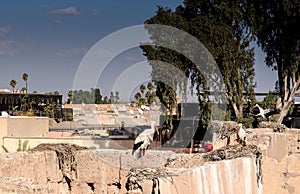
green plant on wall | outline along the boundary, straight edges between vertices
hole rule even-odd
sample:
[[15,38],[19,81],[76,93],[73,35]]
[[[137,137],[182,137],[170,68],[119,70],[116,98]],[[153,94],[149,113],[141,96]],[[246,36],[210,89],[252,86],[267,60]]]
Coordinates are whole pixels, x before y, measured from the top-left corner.
[[19,139],[18,145],[17,152],[21,152],[28,151],[30,149],[29,146],[29,140],[25,140],[23,143],[21,139]]
[[[18,147],[16,151],[19,152],[24,152],[29,150],[30,148],[29,144],[29,140],[25,140],[23,143],[21,139],[19,139],[18,143]],[[1,146],[4,151],[4,152],[8,153],[9,152],[8,148],[2,145],[3,146]]]

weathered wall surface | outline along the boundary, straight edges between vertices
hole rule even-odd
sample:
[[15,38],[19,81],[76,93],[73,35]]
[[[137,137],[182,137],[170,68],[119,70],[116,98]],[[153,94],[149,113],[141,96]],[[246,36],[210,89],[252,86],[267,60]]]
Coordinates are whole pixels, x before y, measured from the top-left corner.
[[55,152],[51,151],[47,151],[45,152],[19,153],[1,154],[0,157],[1,168],[0,175],[0,193],[22,193],[26,194],[37,193],[52,193],[54,194],[59,193],[66,194],[70,193],[74,194],[89,193],[112,193],[115,188],[108,185],[118,181],[119,170],[103,162],[90,151],[78,151],[74,157],[76,164],[74,169],[67,170],[67,169],[62,170]]
[[[24,193],[28,194],[35,193],[68,193],[72,194],[87,193],[126,193],[125,184],[127,180],[126,176],[128,172],[125,170],[119,171],[119,168],[110,165],[104,162],[98,157],[90,151],[78,151],[74,156],[76,165],[70,165],[69,171],[59,165],[59,159],[54,151],[45,151],[43,152],[13,153],[0,155],[1,170],[0,173],[0,193]],[[254,159],[250,158],[240,158],[238,159],[207,163],[203,166],[192,169],[182,169],[183,172],[171,178],[161,178],[159,188],[161,193],[189,193],[218,194],[245,193],[254,194],[259,193],[256,181],[256,169]],[[143,182],[143,193],[152,193],[152,180]],[[116,186],[119,181],[121,185],[121,191]],[[66,163],[64,165],[68,167]]]
[[[16,152],[18,148],[19,144],[19,141],[23,142],[28,141],[28,147],[32,148],[44,143],[63,143],[74,144],[90,148],[101,149],[108,149],[106,148],[122,150],[123,149],[128,149],[132,148],[132,147],[134,140],[119,140],[105,139],[86,137],[82,136],[84,137],[61,137],[57,138],[51,137],[3,137],[2,140],[1,144],[10,152]],[[1,147],[0,152],[4,152]]]
[[[196,168],[190,169],[186,169],[180,174],[171,178],[159,178],[159,189],[156,187],[156,191],[160,190],[160,193],[165,194],[175,194],[190,193],[197,194],[195,193],[204,194],[231,194],[235,193],[246,194],[256,194],[261,193],[261,187],[258,187],[256,173],[255,159],[251,158],[238,158],[238,159],[219,161],[221,162],[212,162]],[[147,181],[144,185],[143,189],[144,193],[151,193],[152,189],[152,182]]]
[[266,134],[268,138],[266,139],[266,143],[263,145],[267,145],[266,147],[265,154],[263,154],[263,166],[262,164],[263,172],[263,194],[273,194],[277,193],[284,194],[296,194],[300,193],[300,154],[299,149],[297,145],[298,138],[297,131],[291,131],[288,133],[282,134],[276,133],[270,134]]
[[47,117],[35,117],[17,116],[13,116],[11,117],[0,117],[0,125],[1,129],[0,138],[5,137],[3,136],[15,137],[13,136],[22,137],[26,137],[30,136],[31,137],[42,136],[46,136],[48,132],[49,124],[49,118]]
[[[159,187],[155,188],[157,194],[159,189],[162,194],[167,193],[188,193],[221,194],[242,193],[285,194],[300,193],[300,150],[299,130],[289,130],[285,133],[273,133],[266,130],[252,131],[247,142],[260,146],[262,150],[262,176],[263,180],[262,187],[258,188],[257,182],[255,161],[251,158],[240,158],[207,163],[201,166],[187,170],[182,168],[183,172],[171,178],[159,178]],[[72,160],[75,165],[71,165],[66,161],[64,171],[60,165],[59,158],[56,153],[52,151],[17,153],[8,153],[0,155],[1,170],[0,173],[0,193],[70,193],[74,194],[81,193],[126,193],[125,184],[127,180],[126,176],[129,171],[123,170],[119,171],[118,167],[104,162],[92,152],[86,150],[76,152]],[[151,193],[153,188],[153,181],[145,181],[142,185],[144,193]],[[120,191],[117,186],[120,181],[121,187]]]
[[[263,128],[258,129],[248,129],[253,132],[248,136],[248,144],[254,144],[260,147],[262,151],[262,162],[263,194],[296,194],[300,193],[300,129],[286,129],[286,132],[282,133],[273,133],[273,129]],[[224,141],[219,141],[214,144],[214,148],[218,148],[226,145],[226,139],[222,140]],[[232,135],[231,139],[234,140],[237,136]]]

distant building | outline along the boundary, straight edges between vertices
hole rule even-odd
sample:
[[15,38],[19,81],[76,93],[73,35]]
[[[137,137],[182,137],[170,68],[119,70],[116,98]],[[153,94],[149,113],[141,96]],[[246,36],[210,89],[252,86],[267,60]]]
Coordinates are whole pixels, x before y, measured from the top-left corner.
[[58,122],[62,121],[63,116],[62,103],[62,95],[47,94],[25,93],[19,92],[15,93],[4,91],[0,91],[0,111],[6,111],[10,115],[31,114],[34,116],[46,116],[54,119]]

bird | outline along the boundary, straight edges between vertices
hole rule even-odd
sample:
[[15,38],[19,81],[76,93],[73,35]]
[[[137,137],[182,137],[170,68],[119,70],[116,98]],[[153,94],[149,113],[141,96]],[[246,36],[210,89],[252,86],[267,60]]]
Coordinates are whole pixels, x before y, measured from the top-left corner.
[[153,140],[154,134],[156,130],[157,125],[155,121],[152,121],[151,123],[151,127],[150,129],[146,129],[136,137],[133,147],[132,151],[132,155],[134,155],[134,153],[138,152],[137,155],[138,158],[140,158],[145,155],[145,152],[146,150],[150,145]]
[[1,113],[2,117],[10,118],[10,116],[6,111],[2,111]]
[[248,131],[244,128],[243,124],[239,123],[241,124],[238,124],[237,135],[237,140],[239,143],[240,144],[244,146],[246,145],[247,136],[247,132],[248,133],[250,132]]
[[265,119],[274,114],[276,114],[279,112],[273,109],[264,109],[257,104],[254,104],[256,105],[252,108],[256,108],[258,109],[258,113],[256,114],[250,114],[253,116],[260,116],[264,119]]

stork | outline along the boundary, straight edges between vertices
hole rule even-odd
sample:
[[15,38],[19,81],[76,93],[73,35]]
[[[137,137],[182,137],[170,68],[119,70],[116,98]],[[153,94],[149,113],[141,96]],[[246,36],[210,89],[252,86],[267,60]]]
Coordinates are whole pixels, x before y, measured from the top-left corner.
[[254,116],[260,116],[264,119],[268,118],[269,116],[277,113],[277,111],[272,109],[265,109],[261,108],[258,104],[255,104],[254,108],[258,108],[259,112],[258,114],[251,114]]
[[251,133],[250,132],[246,130],[242,124],[240,124],[242,123],[238,124],[237,135],[237,140],[241,145],[245,146],[246,144],[247,137],[247,133]]
[[150,145],[153,140],[154,135],[157,126],[155,121],[152,121],[151,123],[151,127],[150,129],[146,129],[136,137],[133,147],[132,151],[132,155],[137,151],[139,151],[137,157],[140,158],[140,157],[145,155],[145,151]]

